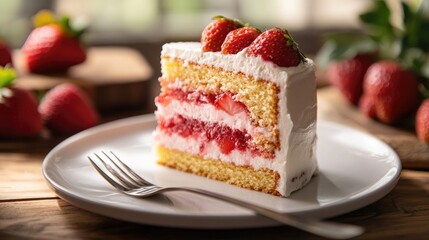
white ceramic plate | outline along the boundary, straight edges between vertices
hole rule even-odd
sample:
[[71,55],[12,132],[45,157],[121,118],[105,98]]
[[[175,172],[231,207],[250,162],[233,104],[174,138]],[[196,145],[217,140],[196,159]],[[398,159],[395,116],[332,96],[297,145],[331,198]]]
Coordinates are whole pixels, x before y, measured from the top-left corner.
[[144,199],[133,198],[118,192],[101,177],[90,164],[86,156],[96,151],[105,150],[113,150],[123,160],[140,174],[151,181],[162,186],[185,186],[202,188],[261,205],[279,212],[321,218],[333,217],[365,206],[383,197],[395,186],[400,174],[401,166],[399,159],[392,149],[382,142],[367,134],[336,124],[321,121],[318,125],[318,158],[320,173],[304,188],[294,193],[288,198],[277,197],[249,190],[243,189],[220,182],[166,168],[155,163],[155,155],[151,152],[152,134],[156,124],[153,114],[115,121],[89,129],[71,137],[54,148],[46,157],[43,163],[43,174],[58,196],[76,206],[92,212],[118,219],[145,224],[191,228],[240,228],[274,226],[279,224],[247,210],[221,201],[198,195],[184,192],[172,192]]

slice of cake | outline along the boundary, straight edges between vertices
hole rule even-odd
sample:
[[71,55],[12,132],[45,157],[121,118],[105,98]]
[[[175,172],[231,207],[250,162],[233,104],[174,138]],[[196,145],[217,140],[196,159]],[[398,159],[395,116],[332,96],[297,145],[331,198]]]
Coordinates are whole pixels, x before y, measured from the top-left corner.
[[[315,67],[312,61],[302,56],[287,31],[276,28],[254,36],[248,44],[243,44],[246,35],[243,27],[235,22],[236,28],[228,31],[220,42],[220,49],[214,45],[219,43],[207,43],[207,29],[218,22],[217,26],[224,26],[226,21],[233,22],[229,19],[221,18],[209,25],[203,33],[202,43],[190,42],[164,44],[161,55],[162,75],[159,79],[162,93],[156,98],[158,127],[154,133],[159,164],[236,185],[241,187],[281,196],[286,196],[308,183],[317,169],[316,158],[316,98]],[[225,46],[238,53],[229,54]],[[222,32],[218,28],[215,32]]]

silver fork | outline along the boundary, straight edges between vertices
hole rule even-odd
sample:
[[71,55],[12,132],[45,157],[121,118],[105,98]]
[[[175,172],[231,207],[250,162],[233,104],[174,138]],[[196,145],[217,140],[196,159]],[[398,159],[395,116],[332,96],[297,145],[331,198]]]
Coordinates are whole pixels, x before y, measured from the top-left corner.
[[[106,180],[114,187],[121,192],[127,195],[144,198],[160,193],[170,191],[185,191],[205,195],[231,203],[252,210],[261,215],[287,225],[324,237],[336,239],[348,239],[360,235],[365,231],[362,227],[346,224],[325,221],[317,219],[307,219],[276,212],[272,210],[243,201],[219,194],[201,189],[180,187],[161,187],[153,184],[144,179],[137,174],[129,167],[120,160],[111,150],[109,155],[103,151],[101,156],[95,152],[94,157],[88,156],[89,160],[94,167],[102,176]],[[104,168],[97,165],[93,158],[104,164]]]

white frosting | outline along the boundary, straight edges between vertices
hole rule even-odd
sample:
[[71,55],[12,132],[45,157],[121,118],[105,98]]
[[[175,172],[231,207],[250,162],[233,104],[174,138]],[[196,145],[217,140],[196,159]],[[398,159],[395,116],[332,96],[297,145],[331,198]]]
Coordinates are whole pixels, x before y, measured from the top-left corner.
[[[276,84],[279,88],[279,122],[278,127],[280,135],[281,145],[280,150],[276,152],[275,160],[261,160],[257,158],[248,158],[247,153],[235,153],[223,156],[214,145],[206,157],[217,156],[224,161],[231,161],[235,163],[240,163],[240,157],[244,157],[257,167],[263,166],[279,173],[280,179],[277,189],[282,196],[287,196],[307,183],[317,168],[316,157],[316,114],[317,108],[316,99],[315,64],[309,59],[295,67],[284,68],[263,60],[259,57],[249,57],[245,55],[246,48],[241,53],[224,55],[218,52],[202,52],[200,43],[184,42],[164,44],[161,55],[184,60],[185,64],[191,62],[221,68],[228,71],[239,72],[252,76],[256,79],[270,81]],[[182,144],[188,146],[184,151],[193,144],[199,147],[198,141],[192,142],[188,139],[184,142],[176,143],[183,140],[178,139],[174,140],[158,132],[157,139],[167,146],[178,146]]]

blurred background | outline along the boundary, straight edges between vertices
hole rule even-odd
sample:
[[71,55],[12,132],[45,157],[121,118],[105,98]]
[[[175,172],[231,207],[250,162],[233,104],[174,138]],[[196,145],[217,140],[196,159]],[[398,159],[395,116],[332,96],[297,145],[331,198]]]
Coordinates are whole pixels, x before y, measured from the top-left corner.
[[358,0],[254,0],[108,0],[39,0],[35,1],[27,0],[1,0],[0,5],[0,36],[8,42],[11,47],[19,49],[32,29],[31,18],[39,9],[50,9],[56,13],[70,15],[77,23],[88,24],[89,28],[84,40],[89,46],[112,45],[128,46],[141,51],[154,69],[154,77],[158,77],[159,69],[159,55],[162,44],[171,41],[198,41],[202,31],[214,15],[223,15],[228,17],[240,19],[262,29],[270,28],[274,26],[287,28],[291,31],[305,53],[310,54],[315,54],[323,42],[323,34],[327,32],[359,29],[359,21],[357,16],[370,5],[372,1]]

